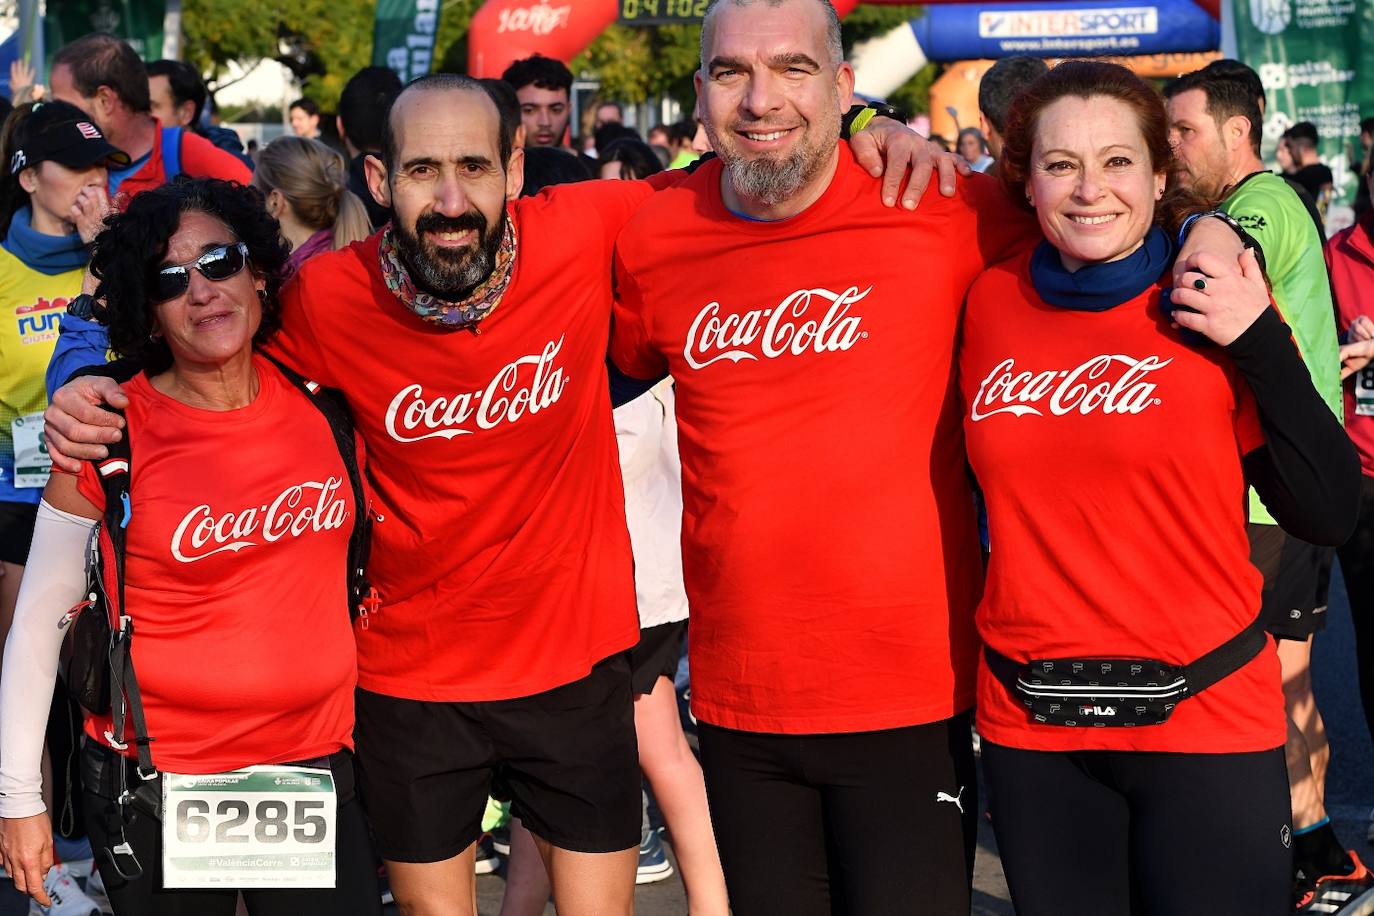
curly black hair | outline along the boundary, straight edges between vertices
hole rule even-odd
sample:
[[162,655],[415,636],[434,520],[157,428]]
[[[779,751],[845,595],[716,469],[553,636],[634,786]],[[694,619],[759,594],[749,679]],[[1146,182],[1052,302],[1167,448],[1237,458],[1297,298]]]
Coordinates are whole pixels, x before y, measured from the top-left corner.
[[153,337],[155,303],[150,300],[149,291],[154,273],[167,253],[169,240],[179,226],[181,213],[199,211],[221,220],[248,249],[249,268],[266,282],[261,322],[253,343],[260,346],[280,328],[280,306],[278,295],[290,247],[281,239],[279,223],[265,209],[264,198],[256,188],[222,180],[181,176],[171,183],[136,195],[122,213],[111,216],[93,244],[91,271],[100,282],[94,295],[101,304],[95,315],[108,329],[111,349],[118,355],[135,360],[150,372],[161,372],[172,365],[171,351],[163,337]]

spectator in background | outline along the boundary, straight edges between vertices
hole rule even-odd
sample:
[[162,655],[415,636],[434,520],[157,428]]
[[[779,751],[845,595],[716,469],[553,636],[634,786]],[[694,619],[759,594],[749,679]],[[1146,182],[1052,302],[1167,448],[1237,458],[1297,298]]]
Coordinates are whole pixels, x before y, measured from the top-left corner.
[[206,117],[207,90],[199,74],[189,63],[172,60],[157,60],[146,65],[152,114],[164,126],[175,126],[198,133],[219,148],[231,153],[251,169],[253,165],[252,159],[245,154],[243,145],[237,133],[231,129],[209,124]]
[[[1253,99],[1258,113],[1262,119],[1266,104],[1264,87],[1257,73],[1247,65],[1234,59],[1220,59],[1210,63],[1198,72],[1205,75],[1210,81],[1226,80],[1238,87],[1239,91]],[[1291,177],[1291,157],[1284,139],[1280,138],[1277,148],[1277,157],[1282,170],[1280,176],[1297,195],[1315,226],[1320,237],[1325,239],[1325,227],[1322,215],[1318,210],[1315,198]]]
[[321,116],[318,104],[308,97],[301,97],[291,103],[289,110],[289,117],[291,129],[296,136],[317,139],[322,135],[319,126]]
[[498,108],[503,124],[512,125],[514,148],[525,148],[525,132],[519,99],[514,89],[504,80],[492,78],[485,78],[480,80],[491,95]]
[[617,122],[610,122],[596,129],[594,136],[594,148],[598,166],[607,149],[613,144],[622,140],[633,140],[641,142],[639,134],[635,130]]
[[1312,122],[1304,121],[1295,124],[1284,133],[1296,167],[1292,174],[1292,179],[1305,188],[1317,202],[1319,210],[1325,216],[1325,205],[1330,199],[1334,179],[1331,169],[1320,161],[1318,150],[1319,138],[1316,126]]
[[696,137],[699,127],[694,121],[680,121],[669,126],[669,150],[673,157],[669,165],[669,169],[679,169],[684,168],[699,158],[701,154],[694,149],[693,142]]
[[534,196],[549,186],[590,180],[593,176],[580,157],[564,149],[537,146],[526,148],[524,162],[524,183],[520,196]]
[[1374,117],[1366,117],[1360,123],[1359,143],[1360,149],[1360,158],[1355,160],[1352,150],[1351,161],[1352,172],[1358,176],[1357,188],[1353,206],[1357,219],[1370,209],[1371,203],[1370,187],[1367,179],[1371,172],[1371,147],[1374,143]]
[[[1007,115],[1013,101],[1020,91],[1049,69],[1043,59],[1023,56],[1014,56],[998,60],[983,76],[979,85],[978,96],[981,130],[991,157],[995,160],[1001,158],[1002,134],[1006,126]],[[946,145],[941,137],[940,144]],[[991,170],[995,174],[995,164]]]
[[539,54],[511,63],[501,77],[514,89],[519,100],[527,147],[555,147],[563,145],[571,114],[570,95],[573,79],[571,71],[561,62]]
[[994,160],[989,154],[987,144],[983,134],[976,128],[969,127],[961,129],[958,136],[958,152],[967,160],[974,171],[982,173],[987,171],[993,165]]
[[345,85],[339,101],[336,124],[348,155],[348,189],[363,202],[373,229],[378,229],[390,220],[392,211],[374,199],[368,188],[365,171],[365,160],[368,155],[380,156],[381,140],[386,114],[402,87],[398,76],[390,68],[371,66],[360,69]]
[[[125,167],[108,169],[108,192],[118,206],[142,192],[160,186],[181,174],[193,177],[212,177],[248,184],[253,174],[239,159],[192,132],[179,127],[163,127],[151,113],[148,78],[143,62],[126,42],[107,34],[93,33],[61,48],[53,58],[50,89],[53,98],[73,104],[87,113],[111,145],[127,153],[131,161]],[[60,334],[46,377],[50,391],[65,382],[75,369],[104,362],[110,345],[105,327],[90,319],[64,313],[60,320]]]
[[293,275],[304,261],[318,253],[342,248],[371,234],[371,225],[362,201],[347,188],[347,168],[342,156],[318,140],[284,136],[273,141],[262,151],[252,184],[264,193],[267,212],[279,221],[281,236],[290,243],[291,253],[286,266],[286,276]]
[[595,111],[594,129],[611,123],[622,124],[624,119],[622,106],[617,101],[601,101]]
[[1297,166],[1287,131],[1276,141],[1275,156],[1281,175],[1290,178],[1297,170]]
[[599,177],[603,179],[637,180],[646,178],[663,170],[663,166],[652,148],[638,139],[622,138],[610,143],[601,153],[599,159]]
[[941,149],[947,152],[951,152],[951,147],[949,141],[941,134],[932,133],[928,138],[930,142],[936,145]]
[[160,185],[181,173],[197,177],[213,177],[247,184],[252,174],[242,161],[195,134],[175,126],[160,125],[151,112],[148,76],[143,62],[126,42],[104,33],[92,33],[60,49],[53,59],[50,90],[54,98],[72,103],[86,112],[112,145],[128,153],[132,160],[127,168],[109,170],[109,193],[130,196]]
[[650,129],[646,138],[646,142],[651,146],[660,146],[666,148],[670,147],[671,139],[670,131],[668,125],[660,124]]

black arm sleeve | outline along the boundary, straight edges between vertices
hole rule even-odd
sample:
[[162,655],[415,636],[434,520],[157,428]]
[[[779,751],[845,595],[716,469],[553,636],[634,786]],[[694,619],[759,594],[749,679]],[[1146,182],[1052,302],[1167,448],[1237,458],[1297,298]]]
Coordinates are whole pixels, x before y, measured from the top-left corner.
[[96,376],[112,378],[117,382],[121,384],[129,381],[141,372],[144,367],[137,361],[130,358],[121,358],[112,362],[87,366],[77,369],[66,379],[67,383],[81,377],[90,376]]
[[1275,309],[1267,309],[1241,336],[1226,348],[1254,394],[1267,443],[1243,456],[1244,475],[1282,528],[1292,536],[1313,544],[1339,546],[1347,540],[1357,524],[1361,491],[1361,469],[1358,456],[1343,427],[1317,393],[1309,373],[1291,339],[1290,331]]
[[617,368],[612,360],[607,358],[606,362],[607,366],[611,398],[613,408],[629,403],[647,392],[662,380],[666,375],[650,380],[642,380],[626,375]]

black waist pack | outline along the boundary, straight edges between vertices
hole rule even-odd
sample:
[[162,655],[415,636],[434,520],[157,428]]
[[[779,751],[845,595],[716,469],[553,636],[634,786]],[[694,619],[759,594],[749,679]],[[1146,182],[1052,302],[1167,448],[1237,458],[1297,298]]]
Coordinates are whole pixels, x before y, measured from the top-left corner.
[[1247,664],[1267,645],[1269,636],[1258,618],[1238,634],[1190,664],[1175,665],[1148,658],[1080,658],[1032,659],[1022,665],[985,646],[985,654],[990,670],[1028,710],[1031,719],[1036,723],[1072,727],[1130,727],[1156,725],[1166,722],[1179,702],[1194,696]]

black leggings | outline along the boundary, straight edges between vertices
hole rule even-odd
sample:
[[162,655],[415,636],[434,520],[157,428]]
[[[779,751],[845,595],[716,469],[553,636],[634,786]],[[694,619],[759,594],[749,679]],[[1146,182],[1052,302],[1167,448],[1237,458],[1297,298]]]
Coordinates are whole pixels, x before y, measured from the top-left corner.
[[699,723],[698,736],[713,824],[734,916],[884,916],[917,912],[939,916],[969,913],[978,802],[968,713],[938,723],[871,732],[803,736],[747,733]]
[[1362,480],[1362,493],[1359,521],[1355,532],[1347,543],[1337,551],[1348,595],[1354,629],[1360,693],[1369,735],[1374,738],[1374,509],[1374,477],[1364,476]]
[[[82,754],[83,796],[88,834],[114,916],[234,916],[239,890],[164,890],[161,886],[161,822],[129,805],[125,809],[123,833],[144,869],[141,876],[129,882],[118,875],[101,851],[122,841],[115,831],[119,815],[114,801],[112,754],[86,741]],[[349,790],[341,796],[336,818],[336,886],[332,889],[258,889],[241,891],[250,916],[380,916],[381,909],[376,860],[359,800]],[[336,784],[345,782],[336,775]]]
[[1292,865],[1289,791],[1283,749],[1251,753],[1202,754],[1089,751],[1067,752],[1024,751],[983,740],[982,753],[991,815],[1004,870],[1018,916],[1272,916],[1291,912]]

